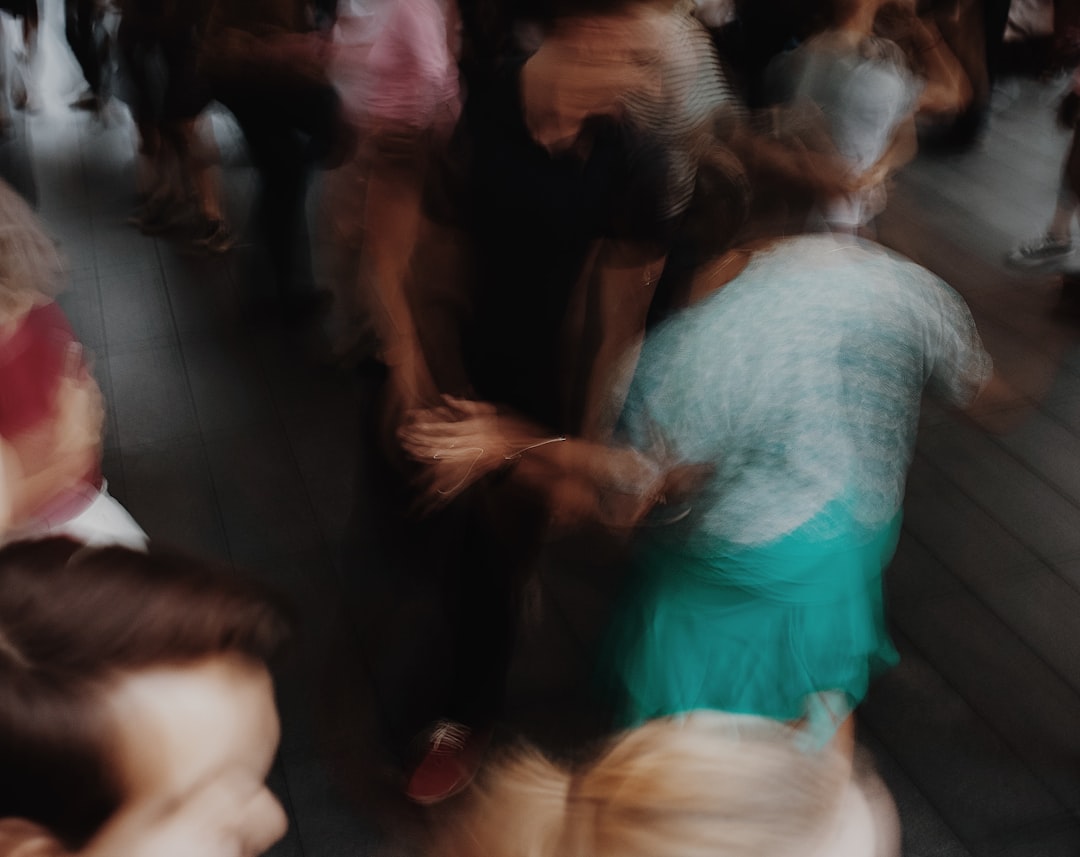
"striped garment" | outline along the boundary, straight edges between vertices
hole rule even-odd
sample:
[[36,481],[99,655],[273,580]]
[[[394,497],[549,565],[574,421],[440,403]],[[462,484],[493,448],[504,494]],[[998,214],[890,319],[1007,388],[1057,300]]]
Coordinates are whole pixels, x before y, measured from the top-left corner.
[[[714,138],[714,130],[725,113],[735,118],[744,112],[721,68],[708,32],[682,6],[667,8],[653,4],[632,5],[616,14],[573,17],[561,21],[525,66],[522,79],[527,124],[535,140],[555,152],[573,146],[587,117],[608,116],[627,122],[660,145],[667,155],[667,197],[660,209],[666,219],[684,213],[692,197],[699,160]],[[642,158],[655,148],[642,148]]]

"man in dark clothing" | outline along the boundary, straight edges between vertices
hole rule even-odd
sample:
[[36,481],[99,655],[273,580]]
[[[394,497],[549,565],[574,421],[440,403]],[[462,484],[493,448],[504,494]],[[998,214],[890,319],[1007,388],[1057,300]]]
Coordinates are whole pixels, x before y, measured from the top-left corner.
[[72,105],[77,108],[95,111],[99,110],[108,96],[110,39],[103,23],[105,9],[102,0],[65,0],[65,33],[67,41],[89,87]]
[[278,298],[287,312],[311,308],[315,297],[305,213],[306,192],[311,168],[331,155],[340,130],[338,98],[326,75],[327,42],[324,35],[314,31],[307,4],[301,0],[214,0],[204,35],[200,63],[213,97],[231,111],[245,137],[260,182],[255,214],[259,240],[270,266]]

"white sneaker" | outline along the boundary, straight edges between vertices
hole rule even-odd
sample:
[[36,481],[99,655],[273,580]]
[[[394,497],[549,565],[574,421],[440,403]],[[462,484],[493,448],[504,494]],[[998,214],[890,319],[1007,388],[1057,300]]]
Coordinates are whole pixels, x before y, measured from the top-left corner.
[[1031,267],[1066,258],[1072,254],[1075,248],[1069,238],[1062,239],[1049,234],[1043,234],[1020,244],[1007,255],[1006,259],[1010,264],[1026,267]]

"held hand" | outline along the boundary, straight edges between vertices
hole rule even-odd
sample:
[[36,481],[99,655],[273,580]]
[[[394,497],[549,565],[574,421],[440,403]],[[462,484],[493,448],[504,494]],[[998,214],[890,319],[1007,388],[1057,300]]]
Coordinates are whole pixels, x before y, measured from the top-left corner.
[[421,481],[426,502],[435,507],[443,505],[487,475],[511,462],[523,452],[540,444],[551,441],[525,420],[499,412],[490,404],[445,397],[443,405],[437,408],[413,412],[399,431],[398,436],[404,450],[415,460],[424,465]]
[[103,399],[99,387],[89,373],[79,377],[65,378],[58,393],[55,427],[55,456],[75,456],[96,455],[102,442],[105,414]]
[[638,452],[627,450],[620,454],[615,468],[609,468],[609,473],[616,477],[601,496],[599,509],[601,522],[618,529],[636,527],[650,517],[653,525],[671,523],[683,519],[689,511],[691,504],[715,472],[713,465],[662,462]]

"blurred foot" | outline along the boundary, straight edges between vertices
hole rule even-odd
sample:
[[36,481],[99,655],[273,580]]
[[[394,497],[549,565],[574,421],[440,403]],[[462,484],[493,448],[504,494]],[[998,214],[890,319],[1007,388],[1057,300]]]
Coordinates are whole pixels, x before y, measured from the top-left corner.
[[188,215],[188,211],[182,203],[167,197],[152,197],[127,220],[129,224],[139,229],[144,235],[151,236],[163,235],[184,225]]
[[224,220],[220,219],[212,219],[207,221],[204,233],[193,240],[194,245],[203,248],[209,253],[217,255],[226,253],[236,245],[235,237]]
[[424,754],[418,766],[414,769],[406,787],[406,796],[420,805],[432,805],[448,799],[464,791],[471,783],[479,769],[489,738],[488,733],[478,733],[463,724],[443,720],[433,725],[426,737]]
[[1036,267],[1066,258],[1074,252],[1074,248],[1070,238],[1063,239],[1050,234],[1043,234],[1020,244],[1006,255],[1006,260],[1009,264],[1020,267]]

